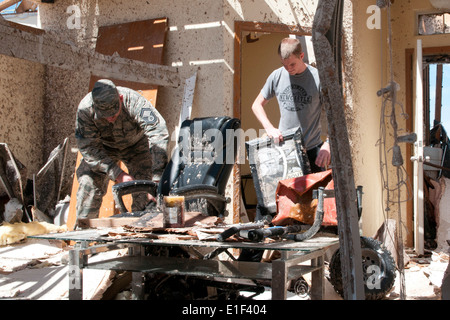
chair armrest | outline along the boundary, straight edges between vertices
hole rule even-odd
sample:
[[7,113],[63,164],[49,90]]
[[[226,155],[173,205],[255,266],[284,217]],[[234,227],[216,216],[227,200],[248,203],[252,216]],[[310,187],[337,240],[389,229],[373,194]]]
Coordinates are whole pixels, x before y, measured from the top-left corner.
[[149,180],[134,180],[132,181],[124,182],[113,185],[112,188],[113,197],[117,207],[119,208],[120,213],[127,212],[127,209],[123,201],[123,196],[128,194],[132,194],[138,192],[149,192],[152,196],[156,197],[157,183],[153,181]]
[[177,188],[171,191],[170,194],[171,195],[185,196],[185,200],[189,200],[201,198],[206,198],[206,199],[222,201],[226,203],[230,202],[231,199],[223,196],[218,193],[218,188],[214,186],[208,185],[193,185],[191,186],[185,186]]

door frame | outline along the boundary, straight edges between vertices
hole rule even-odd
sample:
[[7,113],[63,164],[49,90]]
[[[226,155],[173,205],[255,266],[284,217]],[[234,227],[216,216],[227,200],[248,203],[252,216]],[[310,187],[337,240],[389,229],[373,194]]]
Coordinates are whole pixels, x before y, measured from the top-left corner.
[[[235,21],[234,26],[234,68],[233,91],[233,117],[241,119],[241,83],[242,61],[242,46],[243,34],[247,32],[286,33],[296,35],[312,35],[312,28],[303,28],[298,25],[288,25],[282,24],[247,21]],[[235,164],[233,171],[233,223],[239,223],[241,206],[241,177],[239,164]]]
[[[405,98],[406,106],[406,114],[412,115],[406,121],[406,128],[407,132],[414,132],[414,87],[415,83],[414,79],[415,57],[416,48],[407,48],[405,51],[405,68],[406,100]],[[407,231],[406,240],[406,244],[409,248],[414,246],[414,213],[413,198],[406,202],[406,227]],[[422,57],[430,56],[440,54],[450,54],[450,46],[444,46],[440,47],[422,47]],[[406,165],[406,169],[408,176],[413,177],[413,162],[408,160],[414,155],[414,147],[412,144],[410,148],[406,148]]]

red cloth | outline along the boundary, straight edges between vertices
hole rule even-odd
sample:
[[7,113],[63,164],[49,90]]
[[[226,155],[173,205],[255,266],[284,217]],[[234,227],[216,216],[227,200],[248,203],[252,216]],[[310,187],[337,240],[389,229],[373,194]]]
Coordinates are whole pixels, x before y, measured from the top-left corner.
[[[273,218],[272,223],[275,225],[283,225],[292,224],[292,220],[296,220],[306,224],[313,225],[318,199],[313,199],[312,195],[312,191],[321,187],[328,189],[334,189],[334,184],[332,177],[331,170],[310,174],[299,177],[279,181],[276,192],[277,215]],[[337,226],[337,219],[335,198],[324,198],[324,216],[322,225]]]

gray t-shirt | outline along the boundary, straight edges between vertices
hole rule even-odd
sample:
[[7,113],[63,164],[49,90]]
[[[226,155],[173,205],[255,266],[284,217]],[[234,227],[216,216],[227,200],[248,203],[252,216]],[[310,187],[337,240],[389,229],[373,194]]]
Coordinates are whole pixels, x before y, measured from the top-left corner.
[[275,96],[277,97],[281,115],[278,128],[282,132],[294,128],[301,127],[305,145],[307,150],[311,149],[322,143],[321,136],[321,124],[320,120],[322,108],[320,93],[320,83],[318,70],[311,66],[307,65],[307,69],[300,74],[294,75],[289,75],[285,68],[281,67],[271,73],[261,91],[265,99],[268,100]]

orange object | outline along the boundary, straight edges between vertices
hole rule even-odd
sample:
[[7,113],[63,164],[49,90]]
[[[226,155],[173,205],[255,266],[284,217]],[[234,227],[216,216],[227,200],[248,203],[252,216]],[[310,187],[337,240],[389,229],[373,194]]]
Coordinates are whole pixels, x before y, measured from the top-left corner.
[[[153,19],[99,27],[96,45],[96,52],[109,56],[116,53],[122,57],[154,64],[162,64],[164,45],[166,37],[168,20],[167,18],[162,18],[158,19]],[[148,100],[156,107],[156,102],[158,86],[146,83],[140,83],[116,79],[112,79],[116,86],[123,86],[136,90]],[[99,218],[108,217],[119,213],[115,206],[111,188],[114,182],[110,181],[99,212]],[[78,182],[76,174],[74,174],[69,212],[67,226],[70,231],[74,229],[76,222],[76,193],[78,189]],[[103,78],[92,73],[90,80],[89,87],[89,91],[91,91],[96,81]],[[126,196],[125,201],[127,208],[131,208],[132,199],[131,196]],[[81,160],[81,154],[78,152],[75,172],[78,167]],[[120,161],[121,168],[127,172],[126,166]]]
[[[334,184],[332,177],[331,170],[322,172],[309,174],[299,177],[279,181],[276,192],[277,215],[272,220],[273,225],[286,225],[291,224],[295,220],[310,225],[314,224],[315,215],[318,199],[313,199],[313,190],[323,187],[326,189],[334,189]],[[336,203],[334,198],[324,198],[324,216],[322,225],[333,226],[337,225]]]

